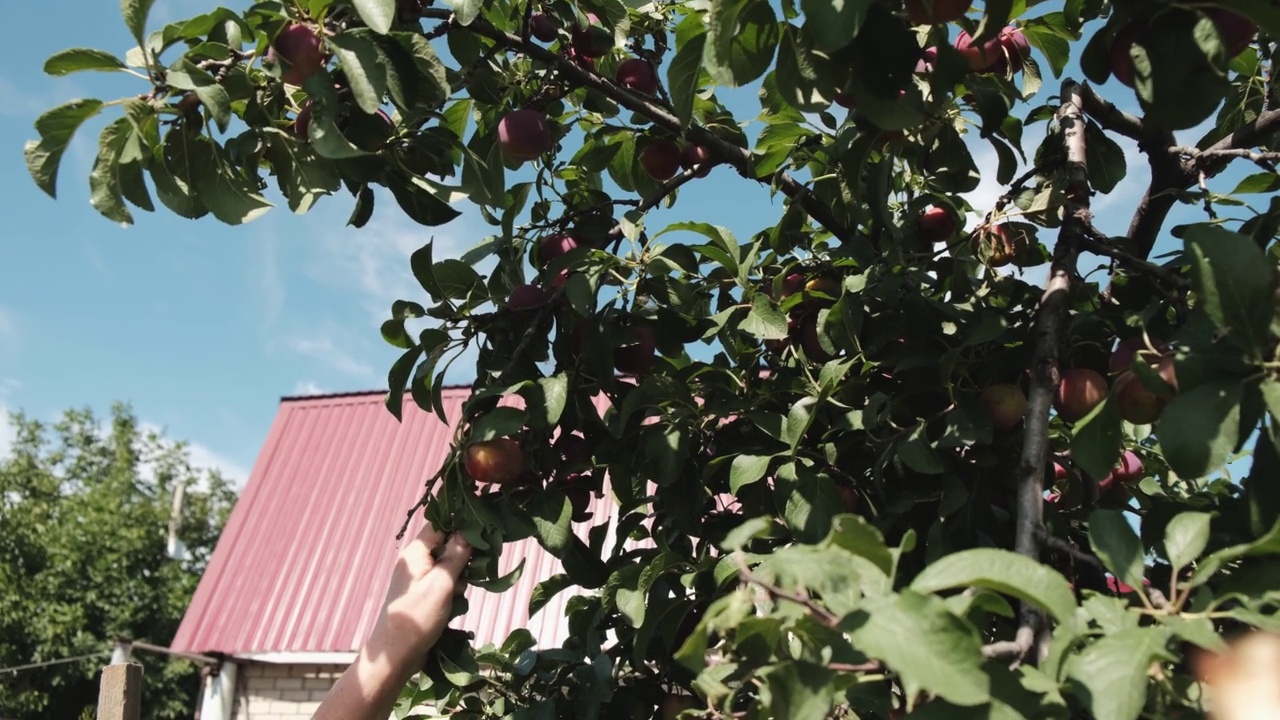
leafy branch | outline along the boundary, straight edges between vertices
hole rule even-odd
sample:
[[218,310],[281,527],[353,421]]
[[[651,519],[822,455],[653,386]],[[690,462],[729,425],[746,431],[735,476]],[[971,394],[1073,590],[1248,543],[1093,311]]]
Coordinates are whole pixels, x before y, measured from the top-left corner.
[[[622,106],[647,118],[657,126],[707,148],[716,158],[733,167],[743,177],[759,182],[768,182],[756,176],[752,168],[752,155],[748,150],[723,139],[704,127],[693,125],[686,128],[678,118],[657,103],[627,91],[607,79],[517,35],[506,32],[480,18],[468,25],[455,27],[483,36],[507,48],[521,52],[555,67],[562,76],[572,83],[600,93]],[[853,239],[854,233],[837,221],[827,206],[809,189],[786,172],[771,176],[781,191],[804,209],[815,222],[842,241]],[[442,9],[429,8],[423,11],[424,18],[443,20],[453,17],[453,12]]]

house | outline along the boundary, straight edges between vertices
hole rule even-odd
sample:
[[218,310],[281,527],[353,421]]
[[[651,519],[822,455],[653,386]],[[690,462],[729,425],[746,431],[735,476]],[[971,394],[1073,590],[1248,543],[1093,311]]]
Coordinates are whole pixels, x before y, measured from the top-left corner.
[[[306,720],[340,674],[354,658],[378,616],[398,549],[395,537],[406,515],[447,455],[454,428],[408,402],[400,423],[383,407],[385,392],[284,398],[243,493],[233,511],[171,645],[172,650],[225,658],[205,680],[199,720]],[[560,571],[559,562],[530,538],[506,547],[499,567],[504,575],[525,559],[525,571],[516,588],[498,595],[468,587],[469,612],[453,624],[474,634],[474,644],[501,643],[514,628],[528,628],[542,647],[558,647],[568,635],[563,611],[571,593],[560,593],[532,619],[527,610],[533,586]],[[470,389],[448,387],[443,396],[447,418],[456,423]],[[611,518],[612,503],[594,499],[596,521]],[[420,512],[410,524],[405,541],[421,528]],[[577,526],[583,536],[594,522]]]

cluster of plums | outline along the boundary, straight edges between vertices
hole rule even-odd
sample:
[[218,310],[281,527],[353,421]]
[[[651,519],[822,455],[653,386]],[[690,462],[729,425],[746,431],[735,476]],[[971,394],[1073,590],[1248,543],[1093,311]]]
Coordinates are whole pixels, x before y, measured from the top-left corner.
[[[1149,347],[1143,335],[1119,341],[1110,358],[1110,373],[1115,379],[1111,386],[1101,372],[1090,368],[1074,368],[1063,371],[1052,403],[1057,415],[1069,423],[1075,423],[1089,415],[1111,393],[1121,417],[1130,423],[1141,425],[1156,422],[1178,387],[1174,360],[1164,343],[1153,341]],[[1022,421],[1027,406],[1026,396],[1018,385],[1011,383],[997,383],[982,389],[981,400],[997,429],[1010,429]],[[1169,387],[1163,391],[1151,391],[1132,370],[1135,362],[1143,362]]]
[[[525,452],[518,440],[510,437],[473,442],[467,445],[463,459],[463,467],[466,474],[478,483],[506,486],[538,485],[538,478],[526,469]],[[563,433],[550,445],[556,470],[553,482],[566,496],[571,504],[574,522],[581,522],[590,518],[590,504],[593,491],[590,475],[592,464],[590,443],[578,433]]]
[[788,321],[788,335],[784,339],[766,342],[766,348],[780,355],[788,346],[799,345],[806,358],[815,363],[825,363],[837,357],[823,346],[819,338],[819,327],[820,311],[833,305],[841,294],[841,284],[837,278],[821,272],[808,276],[799,272],[791,272],[782,279],[775,298],[780,302],[797,294],[803,299],[790,310]]

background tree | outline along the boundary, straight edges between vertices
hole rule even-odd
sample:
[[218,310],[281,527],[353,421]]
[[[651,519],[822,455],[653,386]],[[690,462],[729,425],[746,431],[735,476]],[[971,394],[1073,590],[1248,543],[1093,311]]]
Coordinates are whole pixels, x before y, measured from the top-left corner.
[[[573,587],[591,591],[568,603],[571,638],[563,648],[535,650],[527,632],[484,650],[448,634],[404,704],[433,701],[457,717],[761,717],[1196,717],[1205,699],[1188,660],[1247,628],[1276,628],[1278,522],[1276,254],[1280,204],[1254,210],[1236,194],[1275,192],[1275,59],[1280,13],[1265,0],[970,2],[966,0],[700,0],[622,3],[617,0],[298,0],[219,10],[148,32],[145,0],[122,0],[125,21],[139,45],[124,56],[78,48],[50,57],[47,72],[128,71],[146,82],[103,132],[90,182],[94,207],[118,223],[159,201],[179,215],[240,224],[265,212],[268,177],[295,213],[344,188],[356,199],[350,222],[360,227],[389,200],[421,225],[442,226],[469,200],[494,230],[461,258],[437,258],[429,242],[409,260],[427,297],[397,301],[381,333],[403,353],[390,369],[388,408],[399,416],[405,390],[422,409],[439,412],[443,370],[467,347],[479,348],[475,384],[448,460],[431,479],[421,506],[435,523],[463,532],[478,550],[468,579],[492,590],[511,586],[495,564],[505,543],[531,535],[563,561],[565,572],[540,584],[530,605]],[[648,214],[714,170],[719,183],[764,183],[781,198],[777,221],[742,239],[711,219],[649,229]],[[53,195],[59,159],[74,128],[107,104],[78,99],[43,115],[26,157],[35,181]],[[1138,140],[1151,181],[1127,228],[1097,228],[1089,205],[1129,171],[1114,135]],[[618,501],[618,546],[585,500],[606,489]],[[970,208],[962,197],[988,175],[1008,189],[991,207]],[[1259,167],[1230,194],[1216,177],[1236,159]],[[1140,116],[1121,110],[1092,89],[1107,82],[1136,98]],[[997,270],[1050,264],[1044,288]],[[1204,222],[1165,227],[1176,204],[1204,209]],[[1056,77],[1077,66],[1086,77],[1041,93],[1042,66]],[[1223,467],[1252,446],[1249,476],[1235,481]],[[977,168],[970,148],[987,142],[997,165]],[[1024,130],[1043,123],[1044,141],[1024,148]],[[752,107],[735,117],[728,96]],[[1173,252],[1151,259],[1161,237]],[[472,265],[497,261],[486,277]]]
[[[0,716],[17,719],[93,717],[98,695],[98,675],[117,636],[167,646],[194,591],[234,499],[234,492],[218,472],[192,468],[186,446],[165,440],[160,434],[142,429],[128,408],[117,404],[105,424],[87,410],[68,410],[59,422],[47,425],[18,414],[11,417],[17,434],[8,457],[0,458],[0,653],[0,668],[99,654],[90,659],[0,675]],[[147,718],[190,718],[201,682],[196,664],[138,651],[133,658],[145,666],[144,711]],[[179,537],[188,554],[184,560],[171,559],[166,545],[174,488],[186,486]]]

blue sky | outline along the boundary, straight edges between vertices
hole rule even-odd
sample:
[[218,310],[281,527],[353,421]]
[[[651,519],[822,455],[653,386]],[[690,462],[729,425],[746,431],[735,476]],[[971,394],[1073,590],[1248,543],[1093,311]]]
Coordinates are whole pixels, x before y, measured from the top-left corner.
[[[22,144],[36,134],[30,124],[39,113],[74,96],[111,98],[142,91],[138,80],[92,73],[51,79],[39,71],[45,57],[68,46],[91,46],[123,54],[131,44],[113,1],[60,0],[55,25],[46,3],[16,2],[8,9],[10,26],[32,30],[12,34],[0,48],[0,195],[6,226],[0,238],[0,407],[48,420],[65,407],[88,405],[102,413],[117,399],[131,403],[142,420],[192,444],[197,463],[219,467],[241,481],[247,475],[283,395],[382,388],[397,351],[381,342],[377,329],[392,300],[422,296],[408,269],[408,254],[434,235],[438,257],[462,252],[489,233],[477,214],[469,210],[450,227],[430,229],[414,225],[387,203],[363,231],[344,227],[352,203],[345,194],[324,200],[307,216],[293,216],[283,204],[249,225],[229,228],[211,219],[191,222],[166,213],[135,212],[136,225],[123,229],[97,215],[88,204],[87,179],[102,122],[88,124],[64,159],[56,203],[41,193],[29,179],[22,158]],[[686,185],[675,208],[650,214],[649,228],[691,218],[725,225],[743,238],[773,222],[782,205],[763,188],[720,168],[706,180]],[[1132,143],[1125,143],[1132,174],[1112,195],[1097,201],[1098,225],[1108,233],[1122,234],[1146,180],[1145,163]],[[212,0],[156,0],[151,27],[214,7]],[[979,208],[988,208],[1001,191],[990,179],[969,197]],[[975,144],[975,160],[994,171],[994,153]],[[469,381],[464,362],[455,366],[453,381]],[[11,434],[0,420],[0,456]],[[1028,152],[1043,133],[1028,131]],[[1123,106],[1132,107],[1131,97],[1117,96]],[[1048,77],[1045,92],[1058,85]]]

